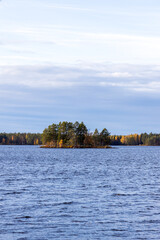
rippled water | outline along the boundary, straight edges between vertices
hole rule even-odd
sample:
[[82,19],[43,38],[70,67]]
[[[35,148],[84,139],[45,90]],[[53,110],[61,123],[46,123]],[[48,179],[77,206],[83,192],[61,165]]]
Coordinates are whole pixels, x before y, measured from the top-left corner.
[[33,146],[0,146],[0,239],[5,240],[46,240],[50,239],[63,240],[69,240],[76,239],[80,240],[101,239],[113,240],[118,239],[149,239],[160,239],[160,147],[121,147],[110,149],[43,149]]

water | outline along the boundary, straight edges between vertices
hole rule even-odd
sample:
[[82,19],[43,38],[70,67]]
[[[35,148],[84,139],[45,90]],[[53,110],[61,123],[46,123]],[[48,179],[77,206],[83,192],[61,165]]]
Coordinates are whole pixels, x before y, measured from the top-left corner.
[[76,240],[104,239],[111,240],[146,239],[150,240],[155,239],[160,239],[160,147],[121,147],[110,149],[41,149],[35,146],[0,146],[0,239],[5,240],[46,240],[50,239],[65,240]]

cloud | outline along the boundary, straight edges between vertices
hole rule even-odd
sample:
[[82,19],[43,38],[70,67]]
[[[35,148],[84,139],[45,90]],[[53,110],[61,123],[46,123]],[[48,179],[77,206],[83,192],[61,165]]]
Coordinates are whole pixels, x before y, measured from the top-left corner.
[[100,73],[99,73],[95,76],[99,77],[97,76],[105,78],[111,77],[116,78],[128,78],[132,77],[132,74],[131,74],[127,72],[115,72],[111,73],[104,72]]
[[94,87],[105,88],[109,87],[122,89],[126,91],[135,92],[141,92],[148,93],[146,92],[160,93],[160,66],[148,65],[140,66],[124,64],[100,64],[86,65],[80,64],[82,65],[64,66],[55,66],[51,65],[39,66],[16,66],[8,67],[6,66],[0,67],[0,85],[21,86],[37,89],[62,89],[69,88],[69,89],[81,87],[87,87],[85,88]]
[[[123,6],[112,7],[108,5],[103,5],[103,9],[101,5],[97,6],[94,6],[94,3],[91,8],[81,7],[80,7],[74,4],[71,5],[67,4],[48,4],[46,3],[42,5],[44,6],[44,7],[62,10],[71,11],[78,12],[76,11],[83,12],[92,13],[103,16],[104,15],[111,15],[118,16],[116,15],[123,16],[133,17],[137,16],[139,17],[158,16],[159,18],[159,13],[157,9],[157,8],[151,11],[151,9],[144,11],[144,9],[138,8],[127,8]],[[82,5],[84,6],[84,4]]]
[[112,133],[119,134],[135,132],[154,131],[159,131],[158,112],[159,112],[160,90],[160,66],[156,65],[145,65],[141,66],[125,64],[98,63],[90,64],[79,62],[79,64],[64,66],[53,65],[21,66],[0,66],[0,109],[1,115],[0,122],[1,132],[6,131],[33,131],[42,132],[44,128],[53,122],[57,122],[65,120],[70,121],[84,121],[92,131],[96,127],[100,128],[107,127]]
[[79,11],[86,12],[95,12],[95,10],[90,8],[86,8],[76,7],[72,5],[62,5],[54,4],[50,4],[48,5],[44,5],[50,8],[60,9],[69,10]]
[[0,31],[1,38],[0,40],[4,45],[4,47],[0,46],[1,48],[0,64],[21,64],[28,65],[26,64],[52,63],[61,63],[66,62],[72,63],[78,60],[95,61],[107,61],[124,63],[145,64],[143,63],[152,64],[160,63],[160,37],[153,37],[136,35],[109,33],[110,32],[88,31],[80,30],[70,27],[54,25],[41,25],[43,26],[22,27],[12,26],[2,27]]
[[[77,30],[67,26],[50,25],[47,26],[43,26],[36,28],[38,27],[22,28],[20,27],[16,29],[1,29],[1,31],[5,33],[5,32],[21,34],[25,34],[28,36],[36,37],[39,41],[43,41],[44,39],[48,40],[48,36],[56,36],[57,33],[61,33],[66,35],[67,39],[66,40],[69,39],[74,41],[73,36],[74,38],[78,37],[80,42],[81,41],[85,41],[87,42],[92,40],[93,41],[97,42],[97,41],[101,42],[108,41],[114,41],[118,42],[120,41],[131,42],[135,43],[135,42],[139,41],[143,42],[144,45],[149,44],[154,42],[158,44],[160,40],[160,37],[153,36],[153,37],[137,35],[121,34],[111,33],[91,32],[77,31]],[[41,36],[41,38],[38,37]]]

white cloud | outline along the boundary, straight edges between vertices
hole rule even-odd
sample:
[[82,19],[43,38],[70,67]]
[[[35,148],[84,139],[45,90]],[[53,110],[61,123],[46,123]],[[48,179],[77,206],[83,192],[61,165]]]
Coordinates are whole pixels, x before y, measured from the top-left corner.
[[100,77],[104,77],[104,78],[108,77],[123,78],[128,78],[132,77],[132,74],[131,74],[127,72],[115,72],[111,73],[103,72],[101,73],[99,73],[95,76]]
[[[96,6],[92,5],[90,8],[86,7],[81,7],[77,5],[73,4],[55,4],[43,3],[42,6],[43,7],[56,9],[70,11],[78,11],[82,12],[93,13],[99,15],[110,15],[117,16],[138,17],[142,17],[155,16],[159,17],[159,12],[157,8],[151,11],[151,9],[147,11],[143,11],[145,10],[140,8],[133,9],[135,8],[127,8],[127,9],[121,6],[116,8],[115,7],[111,7],[103,5],[104,6],[100,5]],[[83,5],[84,6],[85,6],[84,2]]]
[[78,60],[95,61],[106,61],[123,63],[123,62],[143,64],[145,63],[150,64],[160,63],[160,37],[147,37],[135,35],[106,33],[81,31],[73,28],[62,26],[58,27],[57,25],[46,25],[48,26],[30,27],[20,27],[15,26],[3,28],[0,31],[2,45],[0,46],[1,48],[0,64],[9,64],[13,65],[15,58],[16,64],[39,64],[40,62],[43,64],[47,62],[53,63],[61,63],[66,62],[72,63]]
[[89,32],[79,31],[68,26],[50,25],[45,26],[25,28],[19,27],[15,29],[11,28],[3,29],[0,30],[3,33],[9,33],[20,34],[25,35],[29,37],[30,36],[34,39],[36,39],[40,41],[40,42],[45,40],[48,41],[48,37],[54,37],[58,34],[57,33],[65,35],[67,37],[66,41],[64,38],[64,42],[70,40],[72,44],[72,39],[74,41],[79,39],[79,42],[90,42],[91,40],[97,42],[97,41],[102,42],[111,41],[120,42],[118,41],[126,42],[130,42],[135,43],[139,41],[146,45],[155,43],[158,44],[160,40],[160,37],[155,37],[136,35],[109,33],[93,32]]
[[84,12],[82,11],[87,12],[95,12],[95,9],[88,8],[84,8],[78,7],[71,5],[67,5],[53,4],[49,4],[45,5],[46,7],[58,9],[70,10],[77,11],[81,11]]
[[60,89],[68,88],[89,87],[105,87],[120,88],[128,91],[145,92],[151,92],[160,93],[160,73],[159,66],[150,66],[122,65],[106,64],[102,65],[98,64],[96,69],[93,64],[93,66],[89,68],[84,67],[80,66],[80,69],[78,65],[68,67],[52,66],[48,65],[44,66],[30,66],[8,67],[6,66],[0,67],[0,85],[25,86],[30,88],[43,89],[59,88]]

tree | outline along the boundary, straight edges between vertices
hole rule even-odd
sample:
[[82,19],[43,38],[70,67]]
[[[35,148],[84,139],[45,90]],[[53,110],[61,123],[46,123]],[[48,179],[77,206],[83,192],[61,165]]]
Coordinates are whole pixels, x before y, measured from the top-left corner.
[[75,126],[75,131],[76,135],[77,145],[81,146],[85,145],[84,144],[85,135],[86,135],[88,131],[87,128],[83,122],[80,123],[80,124],[76,122],[74,126]]
[[105,128],[101,131],[100,136],[101,142],[101,146],[109,145],[110,143],[110,136],[109,138],[110,134],[106,128]]
[[100,144],[100,135],[97,128],[96,128],[93,134],[93,138],[92,136],[93,140],[94,146],[100,146],[101,142]]

